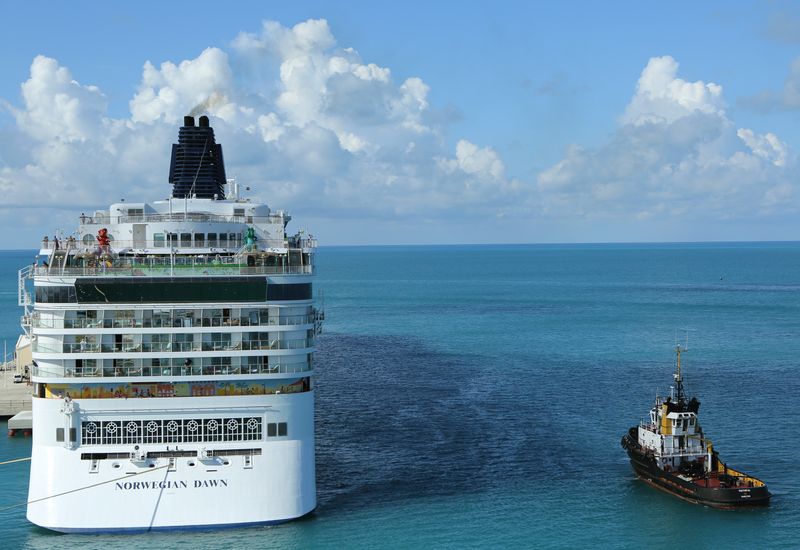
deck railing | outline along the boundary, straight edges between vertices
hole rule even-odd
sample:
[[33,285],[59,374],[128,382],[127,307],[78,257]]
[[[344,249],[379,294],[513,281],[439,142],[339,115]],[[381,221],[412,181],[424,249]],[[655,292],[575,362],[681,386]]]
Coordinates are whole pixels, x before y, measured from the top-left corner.
[[[208,254],[229,253],[238,252],[245,244],[244,238],[238,235],[223,238],[217,237],[213,239],[194,237],[195,233],[186,233],[182,239],[181,235],[171,234],[177,238],[157,239],[112,239],[108,245],[100,246],[95,237],[86,238],[79,240],[72,238],[58,241],[58,248],[56,248],[56,240],[41,240],[40,249],[45,250],[64,252],[67,248],[70,252],[81,254],[89,253],[99,255],[106,254],[113,254],[135,250],[151,250],[157,253],[168,254],[173,251],[186,254],[186,248]],[[257,243],[260,251],[284,251],[288,249],[304,249],[317,248],[317,239],[300,236],[292,236],[286,238],[259,240]]]
[[83,215],[79,217],[81,224],[90,224],[99,225],[115,223],[178,222],[186,221],[203,222],[234,223],[283,223],[284,217],[279,214],[264,216],[236,215],[223,215],[194,212],[171,212],[173,213],[133,215],[125,215],[111,216],[107,214],[92,216]]
[[172,366],[143,366],[91,367],[84,366],[80,369],[32,366],[32,376],[46,378],[111,378],[134,377],[189,376],[201,376],[271,374],[298,373],[312,370],[307,363],[282,363],[266,365],[257,364],[249,365],[194,365]]
[[58,276],[79,277],[83,276],[98,277],[162,277],[167,276],[190,277],[215,276],[266,275],[309,275],[313,273],[313,266],[309,265],[275,266],[258,266],[252,267],[245,264],[208,264],[186,265],[178,264],[174,265],[164,264],[159,265],[141,264],[133,264],[122,266],[70,267],[65,268],[38,266],[34,272],[34,276]]
[[259,315],[255,319],[249,316],[229,317],[225,318],[215,317],[190,318],[179,316],[166,316],[148,319],[93,319],[88,318],[68,319],[43,319],[37,311],[27,318],[33,328],[77,329],[146,328],[236,327],[290,326],[310,324],[314,323],[316,319],[316,314],[271,316],[267,317]]
[[87,342],[55,344],[46,344],[36,339],[33,351],[37,353],[127,353],[154,352],[203,351],[231,351],[272,350],[301,349],[314,347],[314,338],[302,338],[300,339],[246,340],[239,342],[232,342],[228,340],[195,342],[155,343],[126,342],[120,343],[103,343]]

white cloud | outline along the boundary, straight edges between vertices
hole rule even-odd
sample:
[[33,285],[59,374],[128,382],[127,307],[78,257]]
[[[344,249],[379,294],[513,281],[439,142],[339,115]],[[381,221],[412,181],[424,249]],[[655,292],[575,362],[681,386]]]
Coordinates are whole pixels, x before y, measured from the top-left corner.
[[772,163],[776,166],[782,167],[786,165],[788,154],[788,148],[785,143],[781,142],[774,133],[768,133],[764,135],[756,135],[751,129],[739,129],[736,134],[755,155]]
[[722,88],[714,83],[688,82],[677,77],[679,65],[671,56],[651,58],[642,73],[637,84],[636,93],[630,102],[622,119],[622,123],[639,125],[651,122],[673,122],[679,118],[696,113],[724,115],[724,106],[722,100]]
[[42,141],[56,139],[63,142],[82,141],[92,138],[102,126],[106,107],[106,99],[96,86],[82,86],[73,79],[68,69],[59,66],[56,60],[40,55],[32,61],[30,78],[22,85],[23,109],[12,109],[20,129],[33,138]]
[[14,109],[17,124],[12,132],[32,143],[25,158],[0,144],[4,166],[0,176],[0,189],[9,190],[4,204],[34,202],[43,206],[88,209],[120,198],[146,200],[168,195],[167,173],[170,145],[176,138],[178,125],[186,113],[210,115],[219,142],[223,145],[229,174],[257,190],[275,207],[300,208],[326,216],[335,208],[352,217],[462,215],[465,210],[503,209],[513,202],[520,184],[506,178],[504,164],[495,150],[462,140],[450,148],[444,137],[447,130],[428,102],[429,87],[418,76],[394,83],[390,69],[363,60],[355,49],[338,47],[325,20],[309,20],[290,28],[266,21],[258,34],[241,33],[227,50],[210,46],[193,59],[144,64],[140,85],[129,103],[130,116],[116,120],[108,117],[105,96],[95,87],[80,84],[55,60],[37,56],[32,66],[30,79],[23,85],[24,106]]
[[[620,120],[620,125],[609,139],[595,148],[571,146],[560,161],[541,172],[537,178],[542,210],[546,215],[647,220],[694,216],[707,218],[752,217],[777,204],[779,198],[788,199],[794,195],[790,192],[797,173],[797,163],[789,148],[774,133],[758,134],[747,128],[738,128],[726,115],[722,86],[701,81],[689,82],[678,77],[678,63],[670,56],[651,58],[641,74],[634,94]],[[787,201],[783,207],[797,208]]]
[[339,47],[325,20],[311,20],[289,27],[266,21],[258,34],[239,34],[228,49],[209,47],[193,59],[144,64],[140,85],[129,102],[130,115],[116,120],[108,115],[106,98],[98,88],[78,82],[55,60],[40,56],[32,62],[30,78],[23,84],[22,105],[10,108],[14,125],[0,132],[0,190],[3,208],[34,205],[84,211],[124,197],[129,200],[148,200],[166,197],[170,147],[183,116],[193,110],[210,114],[218,140],[223,145],[229,174],[255,190],[272,205],[322,216],[391,220],[403,218],[448,220],[483,219],[609,219],[650,221],[679,216],[749,216],[754,211],[790,210],[795,204],[796,161],[793,152],[775,135],[737,127],[726,113],[721,85],[680,79],[677,62],[668,56],[651,59],[641,74],[634,93],[613,135],[598,147],[569,146],[563,158],[538,174],[532,186],[508,176],[505,162],[493,146],[456,135],[450,145],[445,119],[429,102],[430,87],[418,76],[396,82],[390,69],[365,60],[353,48]]
[[229,121],[234,115],[237,107],[229,99],[232,76],[227,54],[217,48],[208,48],[195,59],[182,61],[177,65],[171,62],[163,62],[158,70],[148,60],[144,66],[142,80],[137,93],[130,103],[131,121],[151,123],[157,120],[173,123],[194,109]]
[[485,180],[503,180],[505,168],[498,154],[490,148],[481,148],[466,140],[461,140],[456,144],[455,159],[441,159],[440,164],[444,170],[451,174],[459,170],[466,174],[472,175]]

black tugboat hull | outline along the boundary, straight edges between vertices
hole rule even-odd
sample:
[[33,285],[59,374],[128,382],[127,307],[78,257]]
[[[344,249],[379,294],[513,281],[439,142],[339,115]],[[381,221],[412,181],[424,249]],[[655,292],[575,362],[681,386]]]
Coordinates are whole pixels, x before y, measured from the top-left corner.
[[728,509],[767,506],[771,496],[766,486],[758,487],[739,487],[717,488],[702,487],[690,481],[685,480],[669,472],[664,471],[657,466],[654,458],[646,454],[632,435],[628,434],[622,438],[621,444],[626,450],[636,475],[651,486],[669,493],[686,501],[722,509]]

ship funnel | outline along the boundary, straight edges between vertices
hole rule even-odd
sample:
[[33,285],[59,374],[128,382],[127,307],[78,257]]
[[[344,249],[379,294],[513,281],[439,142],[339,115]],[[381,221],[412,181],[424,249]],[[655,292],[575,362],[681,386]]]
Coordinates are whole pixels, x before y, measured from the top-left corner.
[[214,132],[207,116],[200,116],[199,126],[195,126],[195,119],[191,116],[184,116],[184,125],[179,129],[178,143],[173,145],[168,182],[173,185],[172,198],[192,198],[225,199],[225,189],[226,179],[222,149],[221,145],[215,142]]

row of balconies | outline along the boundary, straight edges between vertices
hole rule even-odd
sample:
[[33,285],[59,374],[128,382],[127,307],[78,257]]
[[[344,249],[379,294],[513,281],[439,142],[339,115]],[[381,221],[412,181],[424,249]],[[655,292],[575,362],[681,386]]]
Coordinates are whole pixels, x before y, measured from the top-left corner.
[[[266,309],[245,315],[227,316],[204,316],[200,317],[186,316],[161,315],[144,318],[144,316],[119,318],[43,318],[38,311],[31,315],[31,327],[36,328],[60,328],[69,329],[92,328],[145,328],[208,327],[265,326],[291,326],[315,323],[316,313],[300,315],[269,315]],[[114,314],[112,309],[105,312]]]
[[[84,360],[81,365],[59,366],[50,364],[32,367],[32,375],[39,377],[96,378],[178,376],[210,376],[252,374],[281,374],[307,372],[313,370],[309,361],[272,363],[262,362],[253,363],[236,361],[238,358],[198,358],[195,364],[186,364],[189,360],[181,358],[171,364],[161,365],[143,364],[143,360],[110,360],[108,365]],[[212,363],[210,359],[227,359],[228,361]]]
[[128,341],[116,342],[93,342],[87,339],[79,342],[66,342],[62,343],[44,342],[37,338],[34,342],[33,353],[129,353],[224,351],[280,350],[310,348],[314,346],[314,337],[296,339],[250,339],[238,341],[228,339],[195,341],[155,342]]

